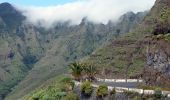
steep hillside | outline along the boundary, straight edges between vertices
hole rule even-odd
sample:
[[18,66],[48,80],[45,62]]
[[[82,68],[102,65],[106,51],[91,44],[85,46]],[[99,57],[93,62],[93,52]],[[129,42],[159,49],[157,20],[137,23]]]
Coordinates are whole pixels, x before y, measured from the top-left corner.
[[145,84],[153,86],[151,85],[161,86],[165,88],[170,88],[170,63],[169,65],[170,59],[169,60],[170,54],[170,50],[169,52],[170,46],[170,41],[169,43],[170,37],[170,1],[168,0],[157,0],[154,7],[152,9],[152,13],[151,11],[150,16],[158,16],[154,18],[156,19],[152,19],[156,22],[153,23],[155,24],[152,32],[152,36],[151,36],[144,39],[148,42],[147,44],[146,55],[146,59],[147,63],[145,68],[143,72],[147,74],[143,74],[143,76],[147,83]]
[[[25,42],[26,39],[24,38],[22,39],[17,36],[16,31],[20,32],[22,31],[17,30],[17,27],[21,27],[22,26],[21,23],[24,19],[24,17],[22,14],[9,4],[7,3],[3,3],[1,4],[0,5],[0,23],[1,27],[0,32],[0,69],[0,92],[0,99],[5,97],[5,95],[9,92],[11,88],[15,85],[24,77],[26,73],[30,68],[31,66],[28,65],[31,63],[27,63],[29,58],[28,55],[27,57],[29,51],[27,50],[26,49],[27,46],[25,46],[30,44],[30,42]],[[30,30],[26,32],[21,33],[24,34],[29,33],[32,31]],[[24,30],[27,28],[23,27],[23,31]],[[29,48],[34,48],[32,47],[31,47]],[[17,47],[22,47],[20,48]]]
[[147,85],[154,86],[154,85],[159,86],[166,88],[170,87],[170,76],[169,53],[169,42],[170,24],[170,1],[168,0],[157,0],[155,4],[147,16],[145,17],[143,22],[133,31],[127,34],[123,35],[119,38],[115,40],[113,40],[111,44],[95,51],[91,56],[82,60],[82,63],[89,63],[96,67],[99,70],[98,77],[117,78],[141,78],[145,79]]
[[[48,99],[52,100],[59,99],[59,100],[64,96],[68,93],[66,92],[71,90],[68,89],[68,86],[72,84],[73,86],[73,80],[67,76],[62,75],[58,75],[60,76],[57,76],[53,78],[47,80],[42,83],[44,84],[42,84],[37,88],[36,89],[25,96],[21,98],[17,99],[20,100],[31,100],[35,98],[44,99]],[[60,97],[61,95],[62,97]]]
[[[48,79],[52,77],[60,74],[66,72],[67,68],[65,67],[69,62],[74,60],[79,59],[90,54],[98,47],[108,42],[111,38],[130,31],[134,27],[141,21],[146,13],[140,13],[136,14],[132,13],[123,15],[118,23],[109,22],[107,25],[101,24],[95,24],[90,22],[83,18],[81,25],[70,26],[66,23],[61,23],[57,24],[53,29],[47,30],[42,27],[38,27],[31,24],[26,23],[25,20],[26,17],[22,15],[22,13],[8,3],[2,3],[0,6],[0,99],[4,99],[9,92],[14,91],[10,94],[8,99],[12,100],[22,96],[33,90],[36,87]],[[20,83],[16,88],[12,88],[19,83]]]
[[[130,25],[127,24],[128,27],[121,31],[121,22],[118,26],[113,23],[110,23],[106,25],[100,24],[94,24],[84,19],[80,25],[75,26],[59,25],[54,28],[56,29],[51,29],[50,31],[46,31],[41,29],[40,32],[41,34],[45,34],[44,38],[45,38],[47,44],[45,48],[47,50],[44,54],[46,55],[38,61],[34,66],[34,67],[29,73],[26,77],[14,90],[9,96],[10,97],[6,99],[15,98],[17,98],[23,96],[28,93],[48,79],[57,75],[59,75],[65,72],[67,72],[67,67],[66,67],[70,61],[73,61],[81,58],[90,54],[98,47],[105,43],[116,34],[123,34],[121,33],[127,32],[138,23],[141,19],[132,21],[128,20],[128,17],[124,17],[125,20],[126,18],[128,23],[129,22],[134,23]],[[120,30],[118,33],[116,33],[118,29],[119,30]]]
[[[165,89],[169,89],[170,87],[170,63],[169,59],[170,55],[170,45],[169,47],[170,41],[170,32],[169,28],[170,20],[169,22],[170,16],[170,1],[168,0],[157,0],[155,4],[148,14],[144,19],[139,25],[138,27],[134,28],[134,30],[129,32],[128,34],[120,34],[120,37],[118,37],[119,33],[119,28],[115,30],[117,34],[117,38],[112,39],[110,44],[106,46],[101,47],[103,48],[98,49],[89,56],[88,55],[85,59],[84,57],[80,62],[90,64],[94,66],[98,69],[98,77],[109,78],[142,78],[144,79],[146,84],[144,85],[160,87]],[[34,92],[33,92],[29,95],[32,95],[27,97],[31,97],[31,99],[35,97],[45,98],[52,97],[48,95],[56,94],[51,92],[56,90],[58,86],[54,85],[53,85],[43,89],[43,88],[39,87],[41,88]],[[30,81],[24,80],[25,83],[21,83],[20,86],[26,87],[26,85],[23,85]],[[122,25],[126,25],[124,22],[125,21],[122,17],[123,22],[122,20]],[[18,96],[14,95],[13,95],[9,98],[15,98]],[[45,58],[41,63],[45,62],[46,60]],[[51,56],[47,56],[45,57],[52,58],[52,56]],[[126,14],[129,15],[133,15],[130,13]],[[21,88],[18,87],[18,92]],[[131,17],[130,17],[130,19],[135,19]],[[38,74],[33,74],[36,75]],[[58,95],[58,90],[57,93]]]

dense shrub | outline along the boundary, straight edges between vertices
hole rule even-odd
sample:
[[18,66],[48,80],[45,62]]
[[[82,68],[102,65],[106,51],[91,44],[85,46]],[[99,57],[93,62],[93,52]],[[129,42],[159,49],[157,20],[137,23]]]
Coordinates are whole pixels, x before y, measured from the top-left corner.
[[170,33],[167,33],[165,36],[164,34],[165,40],[170,41]]
[[93,88],[90,82],[88,81],[84,82],[81,86],[81,93],[86,96],[90,96],[92,94],[93,90]]
[[72,91],[75,85],[72,79],[70,78],[65,78],[60,81],[61,86],[60,86],[62,91],[69,92],[67,91]]
[[142,96],[137,92],[131,91],[124,91],[124,94],[129,97],[133,99],[131,100],[138,100],[138,97]]
[[39,100],[39,98],[36,98],[36,97],[31,100]]
[[157,99],[160,99],[162,96],[162,90],[160,88],[156,88],[158,89],[155,89],[154,97]]
[[93,66],[88,64],[84,64],[83,69],[84,73],[87,77],[85,78],[88,79],[90,81],[94,81],[95,80],[95,76],[97,72],[96,68]]
[[[66,96],[66,92],[63,92],[59,89],[54,86],[50,86],[48,87],[44,90],[40,90],[36,93],[32,95],[34,96],[32,96],[33,100],[34,100],[34,99],[45,100],[60,100],[64,97]],[[29,99],[31,100],[32,99]]]
[[72,76],[76,79],[74,80],[80,81],[82,77],[83,67],[83,65],[79,63],[75,62],[73,64],[72,62],[69,66],[69,68],[70,68],[72,72],[71,71]]
[[110,95],[115,95],[116,94],[116,90],[115,89],[111,89],[113,90],[110,92]]
[[108,87],[105,85],[100,85],[97,90],[96,93],[96,94],[98,97],[102,97],[102,98],[106,96],[107,94],[108,96]]
[[110,100],[115,100],[116,94],[116,90],[114,89],[113,88],[111,92],[110,90]]
[[67,94],[64,98],[64,100],[78,100],[78,97],[75,93],[71,92]]
[[32,55],[27,55],[23,57],[23,61],[25,65],[30,66],[36,63],[37,61],[37,60],[36,56]]
[[11,51],[10,51],[8,55],[8,58],[12,59],[14,57],[15,53]]
[[154,97],[154,95],[152,94],[142,94],[141,96],[142,100],[155,100]]
[[152,33],[152,34],[156,35],[161,34],[165,34],[170,33],[170,26],[169,28],[170,24],[168,23],[158,23]]

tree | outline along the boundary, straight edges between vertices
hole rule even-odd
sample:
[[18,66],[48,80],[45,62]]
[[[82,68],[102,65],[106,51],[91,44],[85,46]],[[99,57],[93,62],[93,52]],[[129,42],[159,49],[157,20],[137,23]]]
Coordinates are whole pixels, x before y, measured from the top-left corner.
[[101,98],[104,98],[107,94],[108,96],[108,87],[105,85],[100,85],[97,90],[96,93],[97,96]]
[[91,96],[92,92],[93,92],[93,88],[91,84],[91,82],[87,81],[85,81],[81,86],[81,93],[86,96]]
[[82,64],[74,62],[75,63],[71,63],[69,66],[72,71],[71,73],[72,75],[75,79],[75,80],[80,81],[80,80],[82,76],[83,67]]
[[83,67],[83,68],[88,80],[91,81],[95,79],[96,78],[94,78],[97,72],[95,67],[94,66],[85,64]]

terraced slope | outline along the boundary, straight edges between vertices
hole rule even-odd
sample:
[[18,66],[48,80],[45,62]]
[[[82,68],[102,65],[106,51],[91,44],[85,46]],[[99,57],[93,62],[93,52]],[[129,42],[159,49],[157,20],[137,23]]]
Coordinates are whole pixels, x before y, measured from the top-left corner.
[[81,61],[84,63],[89,63],[96,67],[99,71],[98,76],[102,77],[113,78],[127,78],[125,77],[134,78],[144,78],[146,82],[147,85],[154,86],[160,86],[166,88],[170,87],[170,77],[169,52],[169,48],[170,18],[170,1],[168,0],[156,0],[155,4],[149,13],[144,19],[144,20],[139,26],[129,33],[121,36],[120,38],[116,39],[113,40],[112,43],[102,48],[95,51],[91,56],[86,58]]

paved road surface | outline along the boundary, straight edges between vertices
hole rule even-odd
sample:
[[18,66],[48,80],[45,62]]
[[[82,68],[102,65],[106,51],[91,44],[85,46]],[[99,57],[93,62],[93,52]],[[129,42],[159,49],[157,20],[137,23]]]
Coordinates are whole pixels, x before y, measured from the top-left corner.
[[93,84],[101,85],[102,84],[106,84],[107,86],[118,87],[131,88],[137,88],[137,87],[139,83],[137,82],[126,82],[128,83],[124,82],[97,82]]

